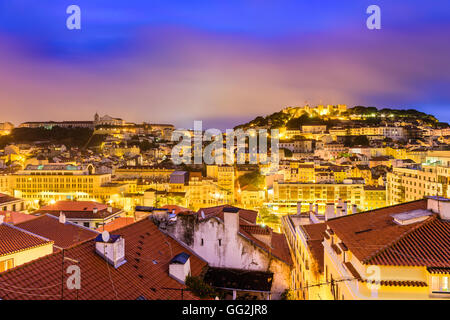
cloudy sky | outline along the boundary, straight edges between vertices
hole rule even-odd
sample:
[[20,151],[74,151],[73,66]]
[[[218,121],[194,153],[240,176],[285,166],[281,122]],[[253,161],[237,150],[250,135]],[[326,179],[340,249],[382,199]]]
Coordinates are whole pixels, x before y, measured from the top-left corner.
[[[173,123],[180,127],[191,127],[194,120],[203,120],[206,127],[228,128],[253,118],[280,110],[283,106],[324,103],[399,108],[413,108],[436,115],[441,121],[450,121],[450,1],[389,0],[320,1],[198,0],[57,0],[0,0],[0,122],[9,121],[18,124],[24,121],[63,120],[91,120],[95,112],[124,118],[129,121]],[[381,7],[382,30],[368,30],[366,26],[366,7],[376,3]],[[67,30],[66,25],[66,7],[76,3],[81,9],[82,30]]]

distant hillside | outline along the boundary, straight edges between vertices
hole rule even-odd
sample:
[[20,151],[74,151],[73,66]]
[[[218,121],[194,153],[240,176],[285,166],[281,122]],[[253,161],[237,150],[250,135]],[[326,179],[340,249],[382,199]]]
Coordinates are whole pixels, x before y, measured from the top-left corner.
[[0,148],[2,148],[9,144],[34,143],[38,141],[46,141],[50,143],[63,144],[69,147],[79,147],[84,145],[89,139],[92,134],[93,130],[88,128],[63,128],[56,126],[51,129],[41,128],[17,128],[13,129],[10,135],[0,137]]
[[408,121],[418,124],[427,124],[436,127],[445,127],[449,124],[439,122],[434,116],[412,109],[402,110],[385,108],[380,110],[374,107],[355,106],[340,114],[340,120],[337,115],[325,116],[321,116],[316,113],[308,113],[298,108],[287,108],[264,117],[259,116],[247,123],[236,126],[235,129],[242,128],[246,129],[252,127],[262,127],[275,128],[286,127],[289,129],[297,129],[303,125],[318,124],[324,124],[329,127],[338,125],[343,121],[342,117],[349,119],[360,117],[360,119],[352,121],[365,123],[369,125],[376,125],[382,122]]

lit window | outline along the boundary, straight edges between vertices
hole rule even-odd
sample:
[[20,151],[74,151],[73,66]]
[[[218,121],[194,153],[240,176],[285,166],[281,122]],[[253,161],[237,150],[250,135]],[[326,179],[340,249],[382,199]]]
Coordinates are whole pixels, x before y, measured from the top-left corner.
[[0,273],[8,270],[14,267],[14,260],[12,259],[6,259],[8,260],[0,261]]

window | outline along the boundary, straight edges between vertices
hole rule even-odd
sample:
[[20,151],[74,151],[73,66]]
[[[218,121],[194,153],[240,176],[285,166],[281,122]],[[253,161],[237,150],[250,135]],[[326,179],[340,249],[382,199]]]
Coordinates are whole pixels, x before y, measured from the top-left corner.
[[435,292],[441,292],[450,293],[450,277],[445,277],[433,276],[431,280],[432,280],[432,291]]
[[205,245],[204,244],[204,239],[202,237],[201,242],[201,246]]
[[84,221],[83,226],[89,228],[90,227],[90,223],[89,222],[85,222]]
[[223,239],[218,239],[219,246],[221,246],[222,240]]
[[1,261],[0,262],[0,273],[8,270],[14,267],[14,259],[9,259]]

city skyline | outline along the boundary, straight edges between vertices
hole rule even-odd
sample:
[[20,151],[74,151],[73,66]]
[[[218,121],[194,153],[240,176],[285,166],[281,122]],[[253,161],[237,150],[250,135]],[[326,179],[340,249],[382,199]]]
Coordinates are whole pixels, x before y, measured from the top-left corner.
[[27,4],[27,11],[19,4],[2,4],[0,15],[1,62],[0,81],[4,89],[0,95],[0,102],[3,107],[3,120],[17,124],[26,121],[90,120],[94,112],[121,117],[133,122],[173,123],[178,127],[186,127],[196,120],[202,120],[207,126],[225,129],[291,105],[315,104],[338,104],[374,106],[380,108],[412,108],[435,115],[442,121],[450,122],[449,102],[450,71],[447,58],[450,54],[450,45],[445,40],[449,31],[450,6],[445,4],[403,3],[379,2],[382,12],[382,30],[367,30],[366,23],[368,2],[339,4],[332,0],[320,5],[290,2],[259,4],[245,1],[236,12],[237,3],[203,5],[200,1],[188,5],[178,2],[166,3],[135,1],[132,7],[122,3],[99,2],[95,4],[80,0],[82,30],[66,30],[66,4],[47,1]]
[[[16,0],[0,2],[0,284],[0,300],[72,300],[135,300],[149,311],[179,316],[274,318],[291,307],[299,315],[296,300],[392,300],[450,300],[450,41],[450,3],[413,0],[302,1],[298,0],[239,1],[169,0],[90,1]],[[149,300],[173,300],[164,304],[148,306]],[[269,300],[287,300],[275,309]],[[403,319],[408,308],[396,308]],[[105,311],[117,312],[114,306]]]

